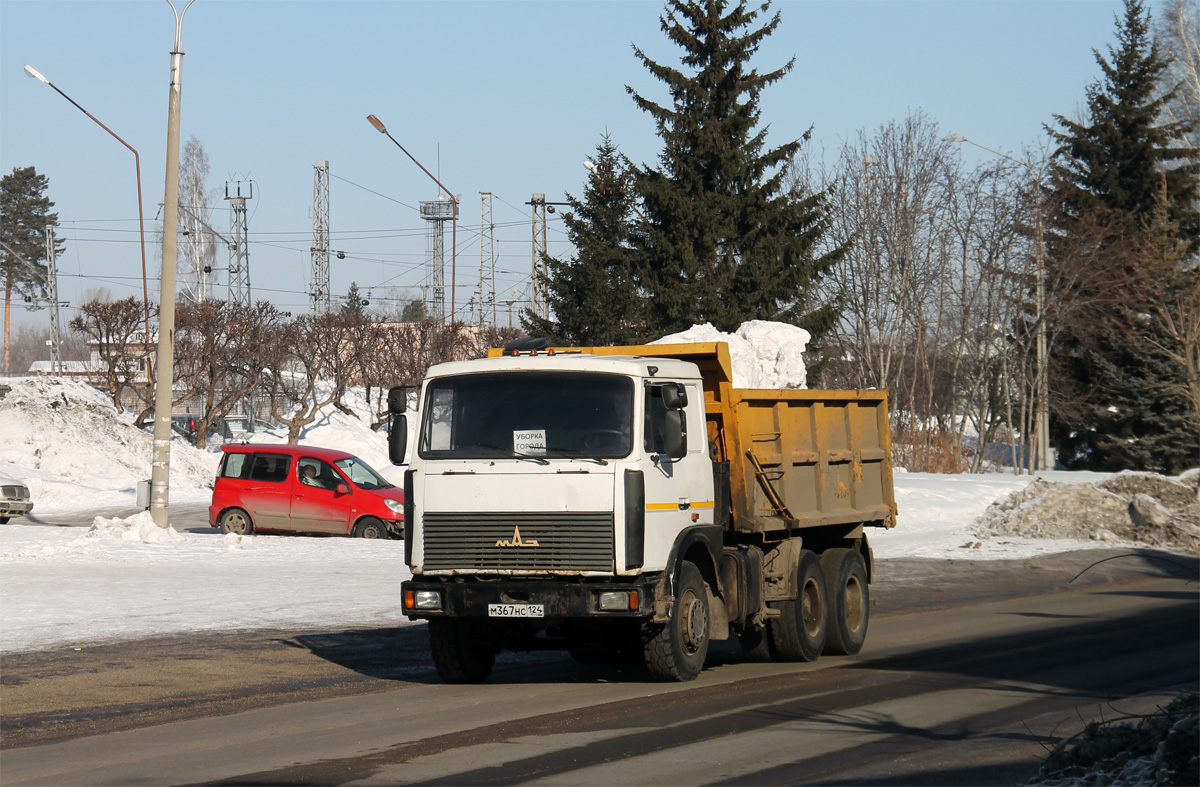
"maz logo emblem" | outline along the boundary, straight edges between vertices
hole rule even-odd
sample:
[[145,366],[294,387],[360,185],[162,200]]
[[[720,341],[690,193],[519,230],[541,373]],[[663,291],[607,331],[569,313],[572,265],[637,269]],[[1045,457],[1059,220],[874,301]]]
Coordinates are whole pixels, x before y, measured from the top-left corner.
[[512,540],[498,540],[495,544],[496,547],[539,547],[539,542],[535,539],[523,540],[518,527],[515,525]]

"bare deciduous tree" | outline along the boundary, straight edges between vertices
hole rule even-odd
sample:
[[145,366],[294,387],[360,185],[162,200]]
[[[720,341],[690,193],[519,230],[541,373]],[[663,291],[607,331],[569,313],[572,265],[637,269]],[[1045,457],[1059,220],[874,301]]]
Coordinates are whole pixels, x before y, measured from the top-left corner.
[[277,364],[278,342],[283,316],[273,304],[263,301],[250,308],[234,306],[222,301],[209,300],[199,303],[180,302],[178,306],[175,355],[175,381],[179,399],[199,398],[202,402],[201,413],[197,416],[196,445],[205,448],[207,436],[217,421],[235,410],[238,404],[261,386],[270,369]]
[[[143,332],[145,315],[144,304],[132,297],[117,301],[90,301],[81,305],[79,314],[70,321],[71,330],[85,337],[100,361],[94,373],[93,383],[109,392],[116,407],[123,410],[123,397],[127,391],[134,392],[144,406],[138,417],[139,426],[147,418],[153,399],[153,389],[146,382]],[[152,315],[157,317],[157,308],[152,306]]]
[[179,184],[179,223],[178,266],[180,277],[180,300],[198,302],[209,298],[216,253],[216,239],[211,229],[213,192],[208,187],[210,168],[208,157],[202,145],[193,135],[186,141],[181,157]]

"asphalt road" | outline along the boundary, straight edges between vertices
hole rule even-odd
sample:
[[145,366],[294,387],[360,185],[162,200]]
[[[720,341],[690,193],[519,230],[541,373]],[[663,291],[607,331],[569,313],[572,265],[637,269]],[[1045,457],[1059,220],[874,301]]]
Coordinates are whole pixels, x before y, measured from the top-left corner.
[[1148,712],[1200,678],[1200,610],[1196,560],[1156,552],[1110,560],[1073,577],[1098,560],[1124,554],[1110,550],[1020,561],[881,561],[867,648],[856,657],[826,658],[812,664],[748,664],[734,647],[718,646],[698,681],[681,685],[651,684],[636,667],[578,665],[560,654],[506,656],[485,686],[440,685],[425,653],[424,626],[358,631],[232,633],[163,638],[74,651],[6,656],[2,664],[3,784],[670,784],[1019,784],[1034,772],[1047,747],[1093,718]]
[[[38,511],[35,505],[34,511],[28,516],[11,520],[13,524],[23,524],[56,527],[89,527],[97,516],[108,518],[124,518],[134,515],[142,509],[132,506],[109,507],[101,509],[45,513]],[[208,505],[204,503],[170,503],[169,508],[169,515],[172,526],[179,532],[194,532],[211,533],[218,532],[208,524]]]

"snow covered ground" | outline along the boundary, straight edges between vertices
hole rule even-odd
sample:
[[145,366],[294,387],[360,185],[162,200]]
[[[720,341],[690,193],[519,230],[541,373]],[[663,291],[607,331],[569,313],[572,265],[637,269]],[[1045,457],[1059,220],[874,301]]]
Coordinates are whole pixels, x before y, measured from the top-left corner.
[[[174,528],[162,532],[142,514],[123,520],[97,519],[91,528],[37,526],[19,518],[0,528],[0,652],[81,646],[101,641],[205,630],[406,625],[399,611],[399,583],[407,577],[402,542],[277,536],[238,537]],[[79,382],[41,377],[1,379],[14,389],[0,403],[0,473],[18,478],[30,487],[37,517],[53,521],[53,515],[122,506],[134,509],[136,482],[150,476],[151,437],[111,405],[106,396]],[[1097,546],[1096,542],[976,536],[971,523],[994,501],[1030,483],[1029,475],[936,475],[896,473],[898,527],[869,534],[877,560],[906,556],[1004,559]],[[804,387],[803,337],[789,326],[750,322],[734,337],[703,326],[663,341],[729,341],[743,384],[767,387]],[[402,469],[388,464],[385,435],[370,430],[367,404],[360,391],[350,393],[345,402],[360,418],[330,408],[301,434],[301,443],[338,448],[357,454],[395,484],[402,480]],[[172,445],[170,503],[207,503],[220,450],[200,451],[179,438]],[[1095,480],[1094,474],[1047,473],[1054,480]],[[286,431],[254,435],[255,442],[284,442]]]

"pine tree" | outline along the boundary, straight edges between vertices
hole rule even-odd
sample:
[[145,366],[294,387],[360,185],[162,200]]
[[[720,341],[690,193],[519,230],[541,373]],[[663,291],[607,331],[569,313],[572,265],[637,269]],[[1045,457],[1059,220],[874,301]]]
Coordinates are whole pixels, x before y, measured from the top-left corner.
[[[0,272],[4,279],[4,374],[10,374],[10,330],[12,301],[14,294],[27,301],[35,301],[45,297],[47,280],[46,225],[58,226],[57,214],[49,212],[54,204],[45,194],[49,180],[31,167],[13,168],[13,172],[0,178]],[[56,242],[56,254],[62,251],[61,242]]]
[[681,59],[687,73],[653,61],[637,46],[635,56],[667,87],[672,102],[664,107],[626,86],[638,107],[653,116],[663,147],[657,167],[642,167],[636,174],[636,188],[642,199],[647,228],[637,261],[638,280],[651,299],[649,315],[658,331],[676,331],[707,320],[720,330],[733,330],[744,320],[765,319],[792,322],[818,335],[830,327],[833,315],[830,307],[806,315],[802,309],[803,295],[843,256],[842,248],[823,255],[816,250],[827,227],[823,194],[799,199],[782,188],[788,163],[808,136],[771,148],[766,147],[767,127],[759,128],[761,92],[793,70],[794,59],[776,70],[761,74],[749,64],[764,39],[779,28],[780,14],[755,27],[759,14],[769,10],[769,1],[750,9],[744,0],[731,5],[727,0],[669,0],[661,24],[662,31],[685,51]]
[[360,292],[356,282],[352,282],[345,297],[345,303],[341,306],[340,313],[344,316],[362,316],[364,313],[364,299]]
[[1182,251],[1174,275],[1195,269],[1195,255],[1200,246],[1200,213],[1196,211],[1200,170],[1194,150],[1179,146],[1185,127],[1163,118],[1163,108],[1172,97],[1173,87],[1162,88],[1169,67],[1151,36],[1149,15],[1141,0],[1126,0],[1123,15],[1117,19],[1117,47],[1109,47],[1107,57],[1095,52],[1103,77],[1088,87],[1086,117],[1078,122],[1056,115],[1058,130],[1048,129],[1058,146],[1052,170],[1050,230],[1047,237],[1049,279],[1076,282],[1088,281],[1088,270],[1062,270],[1068,264],[1112,271],[1092,285],[1076,284],[1062,296],[1077,302],[1105,301],[1097,287],[1119,296],[1103,312],[1089,311],[1087,320],[1057,327],[1050,358],[1061,379],[1052,429],[1061,460],[1070,467],[1104,470],[1137,469],[1177,472],[1196,463],[1198,429],[1182,385],[1182,367],[1161,350],[1169,341],[1148,310],[1147,289],[1154,279],[1173,276],[1159,267],[1150,273],[1154,248],[1162,245],[1163,228],[1168,226]]
[[547,275],[543,282],[554,318],[548,320],[526,310],[522,316],[523,327],[530,335],[544,337],[559,346],[584,346],[633,343],[644,329],[642,302],[633,279],[630,240],[633,234],[634,196],[628,165],[606,132],[596,149],[596,155],[589,158],[591,172],[581,200],[567,194],[570,209],[563,217],[569,239],[575,250],[575,256],[568,261],[546,256]]

